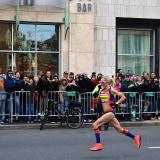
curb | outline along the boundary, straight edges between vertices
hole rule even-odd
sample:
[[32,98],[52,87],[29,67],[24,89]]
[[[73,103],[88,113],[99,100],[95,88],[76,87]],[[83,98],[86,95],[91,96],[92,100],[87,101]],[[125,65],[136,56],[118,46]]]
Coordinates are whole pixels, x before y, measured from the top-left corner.
[[[35,123],[37,124],[12,124],[0,125],[0,130],[11,130],[26,129],[39,129],[40,125],[41,124]],[[124,127],[139,127],[154,126],[160,126],[160,120],[156,120],[152,121],[144,121],[128,122],[120,122],[120,124]],[[64,124],[61,126],[57,123],[53,124],[47,124],[46,123],[45,128],[49,129],[53,129],[68,128],[66,125],[67,124]],[[82,127],[80,128],[90,128],[92,127],[92,123],[84,123]]]

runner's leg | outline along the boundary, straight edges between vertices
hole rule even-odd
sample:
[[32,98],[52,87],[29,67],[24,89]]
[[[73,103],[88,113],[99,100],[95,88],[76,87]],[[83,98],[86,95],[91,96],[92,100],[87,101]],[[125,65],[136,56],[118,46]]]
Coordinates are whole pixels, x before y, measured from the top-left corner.
[[139,135],[135,135],[131,133],[131,132],[126,129],[122,128],[119,122],[116,118],[112,119],[110,122],[113,126],[118,132],[123,134],[133,139],[134,139],[134,141],[136,145],[136,146],[138,150],[141,146],[141,136]]
[[90,148],[90,150],[95,151],[97,151],[103,149],[103,147],[101,143],[99,142],[101,142],[100,139],[100,132],[99,127],[104,124],[108,122],[111,122],[109,121],[115,117],[113,113],[109,112],[110,113],[107,113],[103,115],[93,123],[93,127],[96,139],[96,144]]

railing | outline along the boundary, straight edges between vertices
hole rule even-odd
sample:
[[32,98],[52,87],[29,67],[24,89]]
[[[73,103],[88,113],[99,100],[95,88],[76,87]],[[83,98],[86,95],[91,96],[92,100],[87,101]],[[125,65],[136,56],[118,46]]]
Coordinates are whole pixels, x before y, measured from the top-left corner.
[[[48,99],[53,99],[57,104],[58,109],[62,111],[63,112],[65,112],[65,108],[69,103],[72,100],[81,102],[83,106],[82,110],[84,115],[86,119],[90,119],[94,116],[99,112],[98,110],[94,112],[92,110],[92,93],[90,92],[82,93],[82,94],[75,92],[63,92],[59,91],[55,92],[43,92],[39,94],[37,93],[39,92],[20,91],[16,91],[11,94],[9,93],[1,92],[0,95],[0,121],[8,120],[11,123],[21,120],[22,120],[22,122],[26,121],[29,119],[35,119],[37,118],[39,114],[44,114],[45,110],[47,107],[48,103]],[[158,117],[158,114],[160,114],[160,109],[159,105],[160,101],[160,92],[146,92],[142,94],[140,94],[136,92],[125,92],[124,95],[126,96],[126,100],[121,104],[115,108],[115,112],[118,119],[125,120],[133,120],[131,121],[140,120],[144,120],[151,119],[151,117]],[[53,112],[51,116],[55,116],[57,115]],[[119,97],[115,97],[116,99]]]

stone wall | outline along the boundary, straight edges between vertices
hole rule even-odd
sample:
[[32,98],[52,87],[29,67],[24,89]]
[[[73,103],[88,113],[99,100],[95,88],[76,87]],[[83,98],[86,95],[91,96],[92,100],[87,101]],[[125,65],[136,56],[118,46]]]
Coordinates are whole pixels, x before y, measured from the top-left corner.
[[104,74],[113,75],[115,74],[116,60],[116,17],[120,17],[139,18],[148,18],[159,19],[160,15],[160,1],[158,0],[95,0],[95,36],[95,45],[94,49],[95,53],[95,57],[96,61],[95,62],[96,70],[97,72],[101,72]]
[[[20,20],[21,22],[25,21],[32,22],[48,22],[65,23],[63,22],[64,18],[64,9],[56,8],[48,6],[20,6]],[[11,21],[15,21],[16,11],[16,7],[14,6],[6,5],[2,5],[1,3],[0,8],[0,20]]]
[[[70,4],[70,31],[69,52],[69,71],[72,71],[76,73],[89,73],[89,74],[93,71],[94,61],[94,8],[92,8],[92,11],[90,12],[78,12],[77,9],[77,3],[79,2],[83,4],[88,2],[88,0],[84,0],[78,1],[79,0],[75,1],[71,1]],[[94,3],[91,2],[93,7]]]

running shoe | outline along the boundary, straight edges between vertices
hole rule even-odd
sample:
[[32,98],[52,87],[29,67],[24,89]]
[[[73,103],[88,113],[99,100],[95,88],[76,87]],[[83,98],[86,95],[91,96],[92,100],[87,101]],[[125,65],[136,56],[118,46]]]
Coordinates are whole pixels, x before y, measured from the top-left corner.
[[98,151],[103,149],[103,145],[101,143],[97,143],[91,147],[90,150],[93,151]]
[[136,145],[136,146],[138,150],[141,146],[141,136],[139,135],[135,135],[134,141]]

